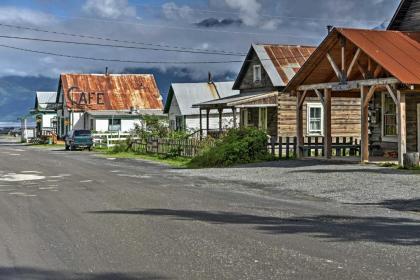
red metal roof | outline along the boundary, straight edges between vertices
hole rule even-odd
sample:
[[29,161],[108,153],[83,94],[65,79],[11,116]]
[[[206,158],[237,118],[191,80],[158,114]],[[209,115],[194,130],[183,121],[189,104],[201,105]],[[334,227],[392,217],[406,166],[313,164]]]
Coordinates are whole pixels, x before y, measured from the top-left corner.
[[163,109],[162,99],[153,75],[145,74],[110,75],[90,74],[61,74],[60,81],[61,93],[64,93],[65,103],[68,108],[91,110],[129,110],[130,108],[147,109]]
[[409,32],[387,31],[365,30],[337,28],[337,31],[365,52],[369,56],[389,72],[397,79],[406,84],[420,84],[420,43],[416,39],[420,33],[414,31],[411,35]]
[[285,86],[299,70],[300,68],[315,50],[316,47],[303,46],[289,45],[264,45],[264,48],[275,67],[281,79]]
[[347,47],[347,52],[353,52],[357,47],[390,74],[396,78],[402,83],[407,84],[420,85],[420,32],[381,31],[377,30],[370,30],[339,28],[334,28],[304,64],[286,87],[285,91],[290,92],[301,85],[314,84],[330,82],[335,75],[326,57],[327,52],[331,54],[335,60],[340,61],[341,57],[341,52],[339,49],[339,37],[342,36],[348,40],[351,44]]

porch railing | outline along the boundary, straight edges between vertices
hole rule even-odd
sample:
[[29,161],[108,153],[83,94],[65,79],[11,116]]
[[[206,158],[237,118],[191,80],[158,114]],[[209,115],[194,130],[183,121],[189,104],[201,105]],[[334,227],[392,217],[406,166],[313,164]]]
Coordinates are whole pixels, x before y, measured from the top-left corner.
[[[280,137],[276,138],[272,137],[268,145],[268,150],[271,155],[281,158],[287,158],[285,159],[296,157],[297,153],[297,137]],[[335,157],[343,157],[360,156],[360,139],[353,137],[332,137],[332,155]],[[325,155],[324,144],[324,137],[305,137],[303,146],[300,147],[303,157],[321,157]]]

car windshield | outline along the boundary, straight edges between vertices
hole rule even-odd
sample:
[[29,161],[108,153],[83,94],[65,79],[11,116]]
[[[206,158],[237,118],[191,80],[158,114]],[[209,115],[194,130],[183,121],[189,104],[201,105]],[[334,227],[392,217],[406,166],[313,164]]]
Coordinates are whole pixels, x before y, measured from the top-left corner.
[[76,130],[74,133],[75,136],[91,136],[91,131],[87,130]]

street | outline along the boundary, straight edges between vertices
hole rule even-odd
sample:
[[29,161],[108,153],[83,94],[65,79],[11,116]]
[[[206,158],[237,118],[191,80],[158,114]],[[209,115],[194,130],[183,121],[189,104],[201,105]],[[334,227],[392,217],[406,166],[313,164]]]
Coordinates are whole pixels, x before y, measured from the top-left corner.
[[[374,279],[420,279],[420,217],[417,211],[402,211],[377,205],[350,203],[293,192],[277,193],[269,189],[259,188],[257,183],[233,182],[217,176],[217,169],[212,177],[196,176],[163,165],[138,160],[109,158],[85,151],[67,152],[63,150],[29,147],[2,140],[0,146],[0,280],[23,279],[151,279]],[[296,181],[305,180],[305,176],[296,173]],[[250,167],[248,172],[255,172],[259,167]],[[322,181],[311,181],[315,185],[323,185]]]

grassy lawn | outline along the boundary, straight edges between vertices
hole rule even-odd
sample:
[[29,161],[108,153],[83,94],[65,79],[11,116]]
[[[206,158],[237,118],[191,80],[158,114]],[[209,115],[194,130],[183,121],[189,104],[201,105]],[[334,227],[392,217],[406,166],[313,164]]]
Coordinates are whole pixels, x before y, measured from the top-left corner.
[[132,152],[126,152],[112,153],[110,152],[106,149],[95,149],[95,151],[99,152],[101,156],[104,156],[114,158],[136,159],[140,159],[144,160],[157,162],[169,165],[173,167],[180,168],[186,168],[191,159],[187,158],[180,157],[174,158],[164,158],[160,156],[152,154],[139,154]]

